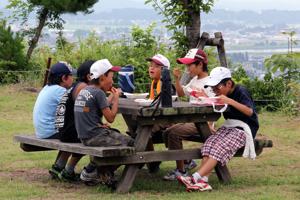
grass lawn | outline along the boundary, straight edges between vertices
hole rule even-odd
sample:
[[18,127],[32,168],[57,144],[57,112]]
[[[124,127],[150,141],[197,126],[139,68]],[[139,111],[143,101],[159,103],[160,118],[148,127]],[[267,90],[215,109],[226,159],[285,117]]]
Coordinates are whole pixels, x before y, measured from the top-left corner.
[[[0,86],[0,149],[0,199],[114,199],[209,199],[268,199],[272,200],[277,199],[300,199],[300,118],[293,118],[285,116],[280,113],[274,113],[264,112],[259,114],[259,118],[261,127],[259,131],[273,141],[275,147],[267,149],[254,161],[242,158],[235,158],[230,162],[228,166],[231,172],[233,180],[231,184],[223,185],[219,183],[215,173],[210,178],[210,182],[214,190],[207,193],[189,193],[185,192],[184,188],[176,182],[166,182],[162,180],[162,176],[168,171],[174,168],[175,162],[164,162],[161,166],[160,172],[156,174],[148,174],[146,169],[142,169],[139,173],[130,194],[116,194],[112,192],[104,186],[89,187],[82,184],[72,184],[55,181],[50,179],[48,173],[48,169],[52,165],[57,152],[38,152],[28,153],[24,152],[19,148],[19,144],[13,141],[14,134],[33,134],[32,115],[32,110],[37,94],[23,90],[25,88],[17,85],[13,86]],[[127,127],[119,115],[113,126],[124,132]],[[77,170],[79,170],[89,161],[86,156],[79,164]],[[187,146],[198,146],[199,144],[190,142],[183,145]],[[161,144],[155,148],[164,148]]]

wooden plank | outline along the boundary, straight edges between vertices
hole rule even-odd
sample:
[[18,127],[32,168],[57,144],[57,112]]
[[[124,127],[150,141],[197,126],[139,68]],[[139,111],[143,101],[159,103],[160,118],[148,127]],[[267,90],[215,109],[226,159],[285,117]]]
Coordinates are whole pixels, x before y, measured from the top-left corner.
[[158,151],[138,152],[134,155],[131,156],[121,157],[117,159],[105,158],[100,158],[94,157],[93,160],[96,164],[101,165],[114,165],[133,164],[148,163],[152,162],[163,161],[184,160],[193,159],[197,159],[202,158],[201,152],[200,148],[193,148],[195,149],[174,150]]
[[28,152],[43,151],[55,150],[56,149],[52,149],[38,146],[28,144],[22,143],[20,143],[20,147],[23,151]]
[[[144,107],[139,105],[131,99],[127,99],[121,98],[119,102],[119,107],[118,112],[123,114],[124,115],[131,115],[133,119],[137,116],[146,117],[158,116],[162,115],[167,116],[177,115],[188,114],[186,115],[209,114],[214,113],[211,105],[192,105],[188,102],[173,102],[173,103],[172,107],[168,108],[164,108],[159,106],[157,111],[155,107]],[[223,106],[217,106],[217,108],[221,107]]]
[[48,149],[56,149],[61,151],[65,151],[75,153],[86,155],[90,155],[100,157],[111,157],[126,156],[131,155],[135,153],[135,149],[132,147],[125,147],[121,146],[115,147],[92,147],[84,146],[83,144],[79,143],[63,143],[56,139],[39,139],[32,135],[18,135],[14,137],[15,141],[22,143],[23,146],[29,150],[33,150],[32,146],[42,147]]
[[207,114],[199,115],[194,114],[190,115],[186,114],[177,115],[169,116],[163,116],[147,117],[143,117],[137,116],[136,123],[140,125],[152,125],[158,122],[161,124],[169,124],[182,123],[201,122],[212,121],[216,121],[220,118],[221,114],[219,113],[211,113]]

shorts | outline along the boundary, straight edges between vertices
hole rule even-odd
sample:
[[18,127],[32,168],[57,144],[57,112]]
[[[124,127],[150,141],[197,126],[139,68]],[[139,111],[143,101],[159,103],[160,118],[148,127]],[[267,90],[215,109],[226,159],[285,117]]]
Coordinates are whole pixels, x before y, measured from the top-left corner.
[[90,138],[85,139],[81,139],[82,143],[86,146],[97,146],[101,147],[118,146],[134,146],[134,141],[131,137],[121,134],[118,130],[114,129],[105,129],[105,131],[104,132],[102,128],[102,132]]
[[222,126],[222,127],[218,129],[216,133],[210,136],[205,142],[201,150],[202,155],[203,157],[205,156],[210,157],[216,160],[222,164],[223,166],[234,156],[238,149],[239,149],[244,146],[245,146],[246,140],[246,135],[244,131],[237,128],[229,128]]

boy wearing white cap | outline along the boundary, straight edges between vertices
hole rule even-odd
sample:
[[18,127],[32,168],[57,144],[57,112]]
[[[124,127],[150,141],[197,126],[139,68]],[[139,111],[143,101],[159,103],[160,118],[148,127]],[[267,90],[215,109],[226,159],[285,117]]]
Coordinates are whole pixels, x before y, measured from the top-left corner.
[[[149,99],[153,100],[160,94],[162,85],[161,76],[162,71],[163,67],[165,67],[170,70],[170,64],[169,60],[165,56],[160,54],[157,54],[150,58],[145,59],[150,62],[148,70],[150,78],[152,79],[151,84],[149,95]],[[155,162],[147,164],[150,173],[155,173],[159,170],[159,166],[161,162]],[[160,131],[165,129],[166,125],[157,124],[153,126],[152,130],[152,134],[161,134]],[[152,140],[150,140],[147,146],[147,150],[149,151],[153,151],[154,150],[154,146],[153,145]]]
[[[112,66],[110,62],[106,59],[96,61],[91,67],[90,70],[91,85],[81,90],[76,99],[74,109],[76,131],[78,132],[78,136],[82,143],[87,146],[122,146],[133,145],[133,140],[129,137],[122,134],[115,129],[111,129],[108,124],[104,124],[102,120],[103,115],[107,122],[112,123],[116,116],[118,110],[119,92],[116,88],[112,87],[113,81],[113,74],[121,69],[120,67]],[[96,170],[96,166],[94,163],[90,163],[82,172],[80,177],[83,181],[97,183],[102,181],[99,173],[104,173],[104,172]],[[111,91],[111,95],[107,100],[105,92]],[[113,175],[113,171],[111,169],[107,172]]]
[[235,85],[234,81],[231,78],[230,70],[224,67],[216,67],[211,71],[208,82],[207,82],[205,87],[210,86],[219,98],[219,102],[229,105],[227,111],[223,113],[224,118],[226,119],[223,125],[212,135],[206,140],[201,150],[203,158],[200,169],[191,176],[186,177],[182,176],[177,177],[178,181],[182,183],[186,186],[187,191],[205,191],[213,189],[208,183],[208,177],[218,162],[222,165],[225,165],[241,147],[245,146],[243,157],[255,159],[255,150],[253,140],[259,127],[257,115],[255,110],[255,106],[251,96],[245,88],[239,85]]
[[168,59],[164,56],[160,54],[157,54],[150,58],[145,59],[150,62],[148,70],[150,78],[152,79],[150,91],[149,96],[149,98],[153,100],[160,92],[161,90],[161,77],[162,67],[168,67],[166,68],[170,69],[170,63]]

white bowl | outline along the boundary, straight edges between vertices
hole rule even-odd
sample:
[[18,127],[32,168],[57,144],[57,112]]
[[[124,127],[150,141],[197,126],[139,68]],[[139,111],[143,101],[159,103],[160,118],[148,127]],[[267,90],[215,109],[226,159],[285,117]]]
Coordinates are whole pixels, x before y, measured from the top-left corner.
[[152,102],[154,100],[148,99],[136,99],[133,101],[137,102],[140,106],[149,106]]
[[178,97],[177,95],[172,95],[172,101],[176,101]]
[[124,95],[129,99],[145,99],[148,95],[150,93],[126,93],[125,91]]

